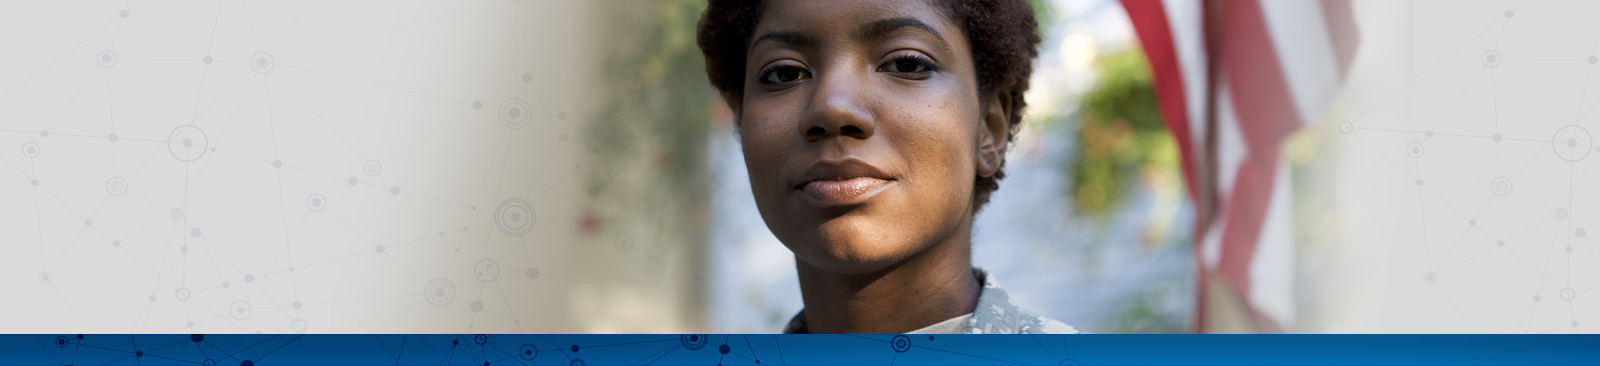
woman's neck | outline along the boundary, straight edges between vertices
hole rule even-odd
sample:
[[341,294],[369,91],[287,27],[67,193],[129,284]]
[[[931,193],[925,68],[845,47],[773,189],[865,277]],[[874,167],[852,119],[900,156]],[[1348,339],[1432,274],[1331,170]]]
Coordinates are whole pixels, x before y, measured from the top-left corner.
[[797,257],[796,262],[804,303],[808,331],[812,333],[905,333],[972,312],[976,308],[981,287],[971,269],[970,218],[959,230],[941,243],[881,270],[859,274],[842,274],[829,272],[814,266]]

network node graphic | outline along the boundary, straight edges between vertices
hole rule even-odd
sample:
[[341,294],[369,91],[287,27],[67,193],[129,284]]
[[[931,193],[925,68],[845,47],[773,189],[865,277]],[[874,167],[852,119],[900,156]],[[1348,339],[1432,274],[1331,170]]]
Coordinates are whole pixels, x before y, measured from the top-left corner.
[[228,307],[229,315],[236,320],[246,320],[251,314],[252,308],[248,302],[243,300],[236,300]]
[[184,162],[193,162],[204,156],[210,146],[207,136],[201,128],[193,125],[184,125],[176,127],[169,135],[166,142],[168,150],[174,158]]
[[103,68],[110,68],[116,65],[118,59],[115,53],[109,50],[102,50],[96,57],[96,61],[99,66]]
[[40,148],[36,143],[32,142],[24,143],[22,148],[23,156],[27,158],[33,158],[38,156],[41,152]]
[[514,237],[523,236],[532,230],[537,222],[535,210],[530,202],[519,198],[510,198],[501,202],[495,211],[495,223],[498,229],[505,235]]
[[684,334],[680,336],[680,344],[684,349],[693,350],[699,350],[707,345],[709,341],[706,334]]
[[128,192],[128,188],[126,179],[122,177],[112,177],[106,181],[106,187],[107,193],[113,196],[120,196]]
[[520,99],[513,98],[503,101],[498,110],[500,121],[506,127],[512,129],[516,129],[524,127],[530,123],[532,116],[528,103]]
[[1593,151],[1594,145],[1591,134],[1584,127],[1577,125],[1567,125],[1558,129],[1550,141],[1552,150],[1559,159],[1571,162],[1576,162],[1584,159]]
[[907,352],[911,347],[911,342],[909,337],[903,334],[893,336],[890,345],[895,352],[902,353]]
[[498,263],[491,259],[482,259],[472,267],[475,278],[483,282],[492,282],[497,279],[500,273],[500,267]]
[[274,57],[266,52],[257,52],[248,59],[248,62],[251,69],[257,73],[264,74],[272,71],[276,65]]
[[455,284],[449,280],[444,278],[437,278],[428,282],[424,287],[423,292],[424,298],[428,304],[438,308],[443,308],[452,304],[456,294]]

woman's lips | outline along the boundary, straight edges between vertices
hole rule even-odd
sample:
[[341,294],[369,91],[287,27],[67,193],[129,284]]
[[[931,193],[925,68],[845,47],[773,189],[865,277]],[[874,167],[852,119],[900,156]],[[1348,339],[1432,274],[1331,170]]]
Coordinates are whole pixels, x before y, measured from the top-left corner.
[[801,190],[814,201],[826,206],[838,206],[853,205],[863,203],[892,182],[887,180],[868,177],[859,177],[850,179],[838,180],[817,180],[806,183]]

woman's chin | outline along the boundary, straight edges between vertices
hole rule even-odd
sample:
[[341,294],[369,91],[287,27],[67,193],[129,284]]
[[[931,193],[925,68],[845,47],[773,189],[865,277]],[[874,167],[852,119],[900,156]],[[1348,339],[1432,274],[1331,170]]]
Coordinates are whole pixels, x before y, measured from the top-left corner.
[[854,228],[843,230],[830,230],[825,224],[813,238],[790,246],[800,259],[813,266],[828,272],[843,274],[859,274],[875,272],[890,266],[919,251],[913,244],[892,239],[897,236],[885,235],[885,231],[867,231]]

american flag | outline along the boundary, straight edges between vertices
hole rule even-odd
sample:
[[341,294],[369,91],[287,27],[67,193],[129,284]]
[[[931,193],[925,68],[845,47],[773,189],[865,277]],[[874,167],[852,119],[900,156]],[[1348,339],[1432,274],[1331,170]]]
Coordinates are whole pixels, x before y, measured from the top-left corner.
[[1179,145],[1187,188],[1198,209],[1194,244],[1199,268],[1194,332],[1292,332],[1295,321],[1294,285],[1294,254],[1289,167],[1282,150],[1285,139],[1304,125],[1319,120],[1340,87],[1359,40],[1348,0],[1122,0],[1151,66],[1161,113]]

